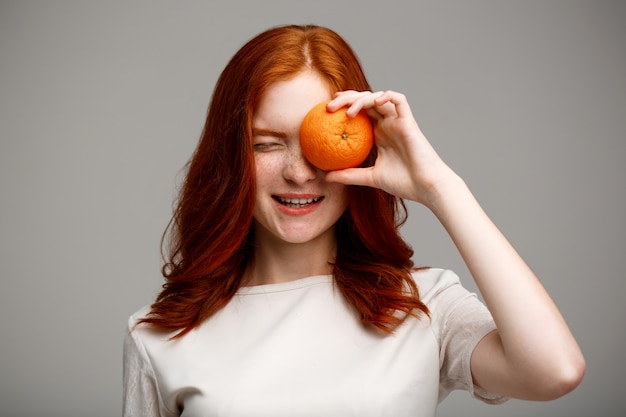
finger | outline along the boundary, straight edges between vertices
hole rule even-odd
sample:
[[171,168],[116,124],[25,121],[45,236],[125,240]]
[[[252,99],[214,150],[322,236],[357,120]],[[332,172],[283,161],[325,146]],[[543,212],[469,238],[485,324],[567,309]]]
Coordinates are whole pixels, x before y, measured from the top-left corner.
[[350,118],[354,117],[363,110],[366,110],[369,116],[375,119],[398,117],[394,100],[401,102],[402,98],[397,96],[395,93],[379,91],[375,92],[364,91],[360,92],[350,90],[336,93],[335,98],[327,104],[327,110],[332,113],[343,107],[348,107],[346,113]]
[[327,172],[325,178],[327,182],[335,182],[350,185],[367,186],[374,187],[373,172],[373,167],[368,167],[366,168],[352,168]]
[[370,93],[361,95],[355,98],[354,102],[351,104],[347,110],[348,117],[355,117],[359,112],[363,110],[367,110],[368,114],[372,117],[380,119],[386,115],[384,109],[376,108],[375,101],[384,92],[378,92]]
[[365,96],[372,93],[367,91],[359,92],[353,90],[349,90],[336,93],[334,98],[327,104],[327,111],[332,112],[336,111],[343,107],[348,107],[352,105],[360,97]]
[[375,98],[373,110],[374,109],[384,118],[388,118],[397,117],[398,115],[395,104],[390,101],[384,101],[379,103],[379,98]]
[[398,116],[395,105],[392,101],[392,96],[387,94],[387,92],[380,91],[359,97],[350,107],[347,112],[350,117],[352,117],[358,113],[361,109],[366,109],[371,117],[378,119],[387,118],[394,118]]
[[394,108],[394,110],[398,117],[413,117],[412,112],[409,105],[405,95],[404,94],[389,90],[380,95],[376,100],[376,105],[381,106],[391,104]]

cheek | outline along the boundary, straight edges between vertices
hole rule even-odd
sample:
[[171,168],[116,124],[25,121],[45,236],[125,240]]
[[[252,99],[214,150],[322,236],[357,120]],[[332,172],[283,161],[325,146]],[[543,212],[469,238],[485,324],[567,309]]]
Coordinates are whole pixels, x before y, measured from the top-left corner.
[[269,154],[255,157],[255,170],[256,176],[257,186],[261,186],[265,183],[269,183],[274,180],[277,175],[280,175],[281,169],[280,161],[276,158],[272,158]]
[[341,184],[335,183],[331,185],[331,190],[334,200],[339,207],[342,207],[342,211],[346,210],[348,206],[348,186]]

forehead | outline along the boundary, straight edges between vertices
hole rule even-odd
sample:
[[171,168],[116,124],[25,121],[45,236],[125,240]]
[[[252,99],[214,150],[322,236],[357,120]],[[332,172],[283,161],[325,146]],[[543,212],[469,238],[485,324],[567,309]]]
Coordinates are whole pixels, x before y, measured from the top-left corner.
[[287,80],[274,82],[270,85],[262,96],[253,114],[253,127],[271,127],[297,124],[297,128],[305,115],[316,103],[331,99],[331,91],[329,85],[319,74],[306,70]]

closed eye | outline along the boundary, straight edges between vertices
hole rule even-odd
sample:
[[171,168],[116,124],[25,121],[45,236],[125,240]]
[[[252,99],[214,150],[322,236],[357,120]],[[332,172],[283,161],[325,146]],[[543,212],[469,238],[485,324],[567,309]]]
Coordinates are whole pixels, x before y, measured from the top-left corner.
[[282,148],[283,144],[275,142],[261,142],[259,143],[254,143],[254,150],[260,152],[266,152],[277,149]]
[[253,138],[253,142],[254,150],[260,152],[266,152],[278,149],[284,147],[284,141],[287,137],[286,133],[278,131],[268,129],[256,128],[252,129]]

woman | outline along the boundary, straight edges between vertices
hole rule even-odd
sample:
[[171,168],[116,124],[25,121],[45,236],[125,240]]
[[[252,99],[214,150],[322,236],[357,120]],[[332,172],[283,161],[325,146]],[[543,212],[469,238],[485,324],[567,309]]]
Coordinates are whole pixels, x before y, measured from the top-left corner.
[[[285,26],[268,30],[249,41],[231,59],[217,82],[200,143],[190,162],[170,231],[171,252],[163,271],[167,282],[154,303],[131,316],[125,347],[125,416],[433,416],[437,405],[452,389],[463,389],[485,402],[498,403],[509,397],[536,400],[554,399],[576,388],[586,368],[581,353],[564,320],[536,277],[481,209],[465,184],[437,155],[419,129],[405,97],[397,92],[371,92],[356,56],[343,39],[329,29],[311,26]],[[329,112],[346,106],[351,117],[364,109],[374,124],[376,145],[362,167],[324,173],[303,158],[297,134],[305,113],[317,103],[330,99]],[[412,251],[397,231],[405,219],[403,198],[424,204],[436,215],[455,243],[484,298],[486,306],[464,289],[452,271],[413,267]]]

